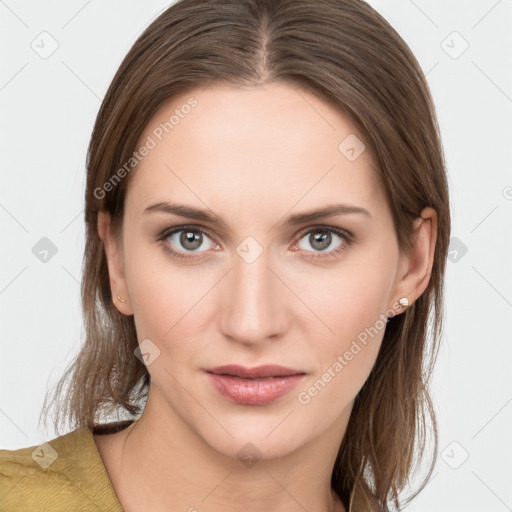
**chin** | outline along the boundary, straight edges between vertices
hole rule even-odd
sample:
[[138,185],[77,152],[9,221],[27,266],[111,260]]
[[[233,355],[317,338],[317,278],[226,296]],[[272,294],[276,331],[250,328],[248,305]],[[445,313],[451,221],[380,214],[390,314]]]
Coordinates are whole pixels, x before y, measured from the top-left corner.
[[[214,431],[210,429],[202,434],[204,441],[212,448],[218,452],[230,458],[237,459],[248,468],[258,460],[270,460],[283,457],[291,453],[307,442],[307,437],[304,437],[305,432],[297,433],[296,423],[297,417],[292,424],[291,419],[285,419],[288,413],[284,413],[265,419],[245,419],[237,421],[223,421],[222,425],[226,430],[220,427]],[[226,431],[232,434],[232,438]]]

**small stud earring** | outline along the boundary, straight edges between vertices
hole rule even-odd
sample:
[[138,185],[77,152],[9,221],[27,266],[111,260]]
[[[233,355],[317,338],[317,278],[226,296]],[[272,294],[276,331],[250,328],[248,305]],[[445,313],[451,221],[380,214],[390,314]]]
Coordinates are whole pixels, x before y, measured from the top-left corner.
[[125,299],[121,298],[118,294],[117,299],[121,302],[125,302]]
[[399,300],[400,305],[405,308],[409,305],[409,302],[407,298],[405,297],[404,297]]

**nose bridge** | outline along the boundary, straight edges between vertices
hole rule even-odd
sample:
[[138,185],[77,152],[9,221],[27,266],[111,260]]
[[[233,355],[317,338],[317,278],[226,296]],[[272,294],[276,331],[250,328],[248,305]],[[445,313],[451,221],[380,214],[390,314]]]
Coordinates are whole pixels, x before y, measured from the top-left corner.
[[224,334],[229,337],[245,343],[258,343],[272,336],[278,335],[285,327],[286,312],[284,303],[283,290],[278,289],[282,285],[271,270],[272,266],[270,253],[254,240],[249,237],[238,246],[233,259],[233,268],[230,273],[230,277],[226,282],[221,314],[221,328]]

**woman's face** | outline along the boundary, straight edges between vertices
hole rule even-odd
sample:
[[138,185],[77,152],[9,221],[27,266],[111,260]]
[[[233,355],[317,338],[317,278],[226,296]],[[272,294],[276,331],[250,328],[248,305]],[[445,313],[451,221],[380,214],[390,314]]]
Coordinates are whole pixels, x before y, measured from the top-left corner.
[[[148,125],[137,146],[140,162],[132,174],[126,199],[121,246],[116,260],[114,247],[108,248],[112,294],[126,298],[116,304],[121,313],[134,315],[138,337],[151,377],[150,399],[152,418],[172,426],[179,422],[216,451],[234,457],[245,443],[253,443],[261,457],[282,456],[324,435],[340,441],[355,398],[375,363],[390,311],[399,311],[395,303],[409,292],[402,278],[407,272],[407,261],[399,252],[391,214],[373,169],[370,155],[347,118],[315,95],[281,84],[247,88],[216,86],[186,94],[161,108]],[[284,366],[300,376],[286,378],[270,377],[262,381],[213,376],[208,371],[227,364],[251,368],[267,365]],[[311,214],[332,208],[335,214]]]

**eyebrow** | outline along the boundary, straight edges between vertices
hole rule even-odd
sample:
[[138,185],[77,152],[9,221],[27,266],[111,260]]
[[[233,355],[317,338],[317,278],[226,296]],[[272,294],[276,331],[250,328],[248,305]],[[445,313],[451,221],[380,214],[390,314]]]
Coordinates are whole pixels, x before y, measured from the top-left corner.
[[[147,214],[153,212],[158,212],[171,214],[186,218],[209,223],[227,229],[227,224],[217,216],[209,211],[200,209],[190,206],[167,202],[160,202],[149,205],[144,209],[143,214]],[[361,207],[345,204],[337,204],[289,216],[284,223],[290,225],[297,225],[313,221],[322,218],[346,214],[361,214],[369,218],[373,218],[370,212]]]

